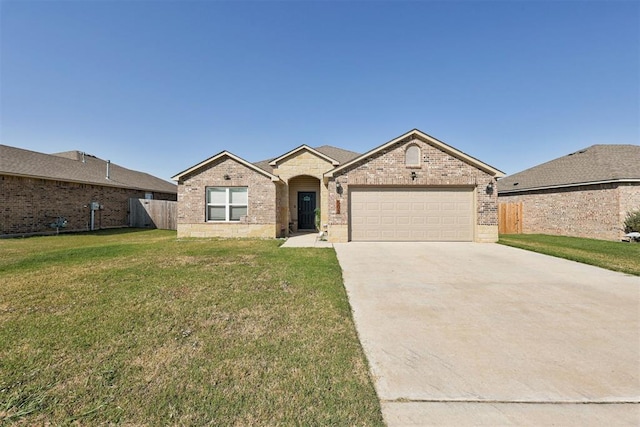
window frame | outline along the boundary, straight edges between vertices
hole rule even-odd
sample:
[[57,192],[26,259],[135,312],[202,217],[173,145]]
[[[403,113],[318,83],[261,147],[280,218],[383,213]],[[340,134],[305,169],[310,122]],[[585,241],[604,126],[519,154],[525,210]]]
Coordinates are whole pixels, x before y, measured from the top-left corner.
[[[241,218],[248,215],[248,206],[249,194],[247,186],[207,186],[205,192],[205,222],[228,223],[237,223],[241,222]],[[217,190],[225,189],[225,199],[224,203],[212,203],[210,195],[213,193],[212,190]],[[225,212],[225,219],[210,219],[210,207],[223,207]],[[246,195],[244,203],[232,203],[231,198],[232,190],[240,190],[243,190]],[[231,214],[232,208],[241,208],[246,207],[246,213],[237,219],[232,219]]]

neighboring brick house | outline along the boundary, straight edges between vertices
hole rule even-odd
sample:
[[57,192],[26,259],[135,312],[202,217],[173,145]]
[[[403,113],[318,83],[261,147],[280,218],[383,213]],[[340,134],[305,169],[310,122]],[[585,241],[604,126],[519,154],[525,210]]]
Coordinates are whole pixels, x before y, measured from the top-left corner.
[[313,148],[302,145],[274,159],[252,163],[224,151],[189,168],[173,177],[178,183],[178,237],[278,237],[300,230],[315,230],[315,209],[320,209],[320,228],[331,242],[366,241],[497,241],[498,235],[497,192],[493,190],[496,178],[504,176],[502,172],[418,130],[414,129],[364,154],[329,146]]
[[81,231],[128,226],[129,198],[150,198],[162,200],[177,200],[177,187],[171,183],[142,172],[134,171],[78,151],[50,154],[40,153],[0,144],[0,237],[23,236],[56,232],[52,225],[60,218],[67,220],[63,231]]
[[498,181],[498,194],[500,203],[522,203],[522,232],[573,236],[612,240],[619,240],[623,234],[624,222],[628,212],[640,209],[640,145],[594,145],[587,148],[506,177]]

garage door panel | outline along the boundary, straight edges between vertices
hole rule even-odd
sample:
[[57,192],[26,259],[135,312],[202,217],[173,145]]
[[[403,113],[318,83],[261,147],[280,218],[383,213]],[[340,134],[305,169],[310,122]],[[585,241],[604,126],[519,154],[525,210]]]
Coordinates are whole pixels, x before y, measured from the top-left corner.
[[426,218],[423,216],[414,216],[412,217],[411,218],[411,224],[415,226],[421,226],[425,224],[426,222]]
[[366,217],[365,220],[366,225],[380,226],[380,219],[379,217],[375,217],[369,216],[371,217]]
[[390,240],[394,238],[395,237],[394,232],[388,230],[386,231],[381,231],[380,235],[383,240]]
[[396,224],[400,226],[407,226],[411,224],[410,219],[410,217],[400,217],[400,216],[396,218]]
[[404,188],[361,188],[352,190],[350,194],[350,224],[351,240],[374,241],[473,241],[473,189],[469,188],[410,189]]
[[384,216],[382,217],[381,218],[381,225],[385,226],[386,225],[395,225],[396,221],[396,218],[391,216]]
[[453,217],[443,217],[441,223],[442,225],[453,226],[459,225],[457,221],[457,218]]

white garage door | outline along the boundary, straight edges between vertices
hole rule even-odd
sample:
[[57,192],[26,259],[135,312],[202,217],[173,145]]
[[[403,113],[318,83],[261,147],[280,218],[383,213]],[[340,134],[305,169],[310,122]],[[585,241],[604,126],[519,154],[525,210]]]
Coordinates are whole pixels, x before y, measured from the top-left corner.
[[354,188],[350,194],[350,228],[352,241],[473,241],[473,188],[444,188],[440,189],[410,188]]

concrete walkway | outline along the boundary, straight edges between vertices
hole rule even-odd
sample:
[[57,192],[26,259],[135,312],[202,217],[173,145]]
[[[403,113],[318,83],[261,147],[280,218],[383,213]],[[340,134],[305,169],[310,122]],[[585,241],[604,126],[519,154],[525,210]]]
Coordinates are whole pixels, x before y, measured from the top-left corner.
[[359,336],[368,359],[385,419],[389,426],[552,426],[640,426],[640,278],[495,244],[451,243],[348,243],[335,245]]
[[318,237],[318,232],[298,232],[288,237],[284,244],[280,248],[303,247],[328,248],[332,248],[333,244],[326,241],[320,240]]

